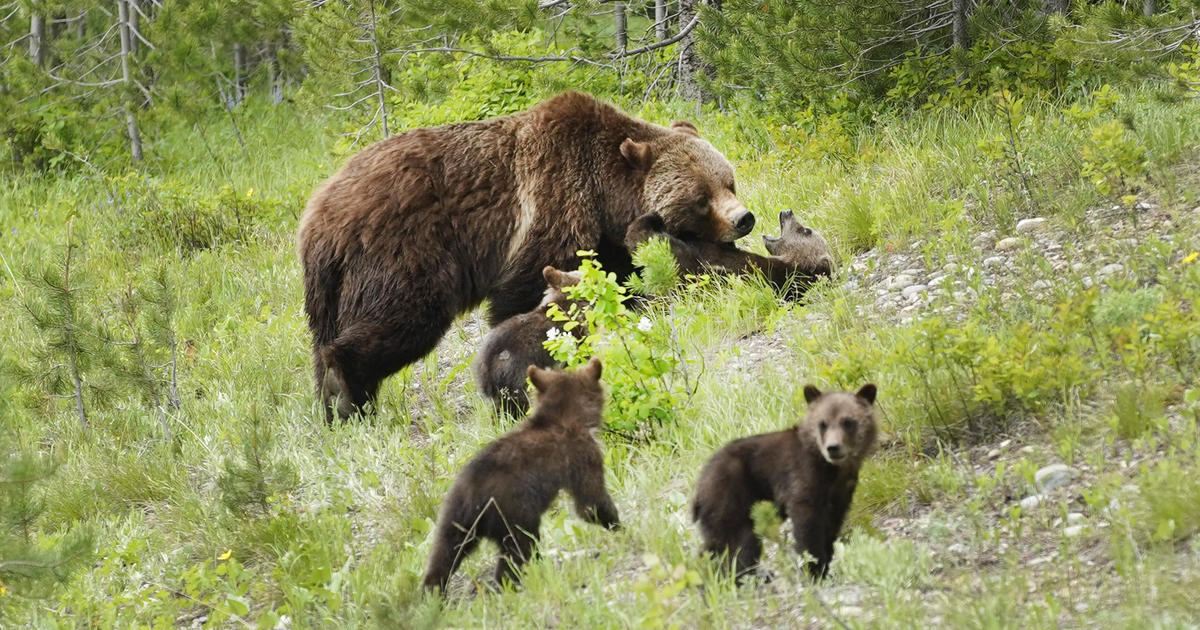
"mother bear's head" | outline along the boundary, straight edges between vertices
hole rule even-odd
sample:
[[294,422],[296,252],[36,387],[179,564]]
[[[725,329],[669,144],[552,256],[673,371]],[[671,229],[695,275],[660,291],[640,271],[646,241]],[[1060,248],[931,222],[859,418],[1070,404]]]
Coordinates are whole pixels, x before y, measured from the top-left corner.
[[755,222],[754,215],[747,210],[736,196],[733,168],[727,159],[706,140],[701,138],[694,125],[685,121],[676,121],[670,128],[675,131],[644,142],[626,138],[620,146],[621,155],[642,178],[641,202],[643,212],[657,212],[664,220],[666,231],[677,236],[715,242],[732,242],[750,232]]

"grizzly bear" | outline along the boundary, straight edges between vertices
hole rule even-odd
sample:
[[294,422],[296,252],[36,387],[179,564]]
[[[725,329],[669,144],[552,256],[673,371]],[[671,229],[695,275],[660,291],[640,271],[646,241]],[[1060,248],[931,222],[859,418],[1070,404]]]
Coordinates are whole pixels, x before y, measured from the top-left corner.
[[571,302],[562,289],[578,283],[582,279],[579,271],[566,272],[547,266],[542,270],[547,286],[542,302],[534,310],[508,319],[491,329],[483,341],[472,366],[477,385],[482,394],[493,401],[502,412],[514,417],[522,416],[528,408],[529,403],[526,385],[527,368],[532,365],[543,368],[561,367],[561,363],[554,360],[543,344],[552,328],[561,330],[561,322],[554,322],[546,315],[549,306],[556,303],[565,313]]
[[781,236],[777,237],[763,236],[764,244],[771,256],[766,257],[739,249],[731,243],[716,243],[691,239],[671,233],[660,216],[652,212],[638,217],[627,230],[625,244],[632,251],[651,238],[663,238],[669,243],[681,274],[693,274],[711,271],[730,273],[747,273],[757,270],[775,287],[791,298],[799,298],[818,279],[832,275],[834,268],[832,251],[821,234],[799,223],[790,210],[780,213]]
[[808,552],[815,559],[806,566],[813,578],[825,577],[833,555],[833,546],[850,505],[862,463],[875,446],[877,430],[873,409],[877,387],[868,383],[853,394],[845,392],[823,393],[810,384],[803,391],[809,407],[804,421],[790,429],[734,440],[715,453],[702,470],[693,504],[693,517],[702,532],[704,551],[721,559],[723,569],[731,566],[739,581],[755,570],[762,548],[751,518],[751,508],[756,502],[771,501],[783,519],[791,518],[796,552]]
[[755,219],[735,195],[734,172],[729,162],[687,122],[664,127],[636,119],[588,95],[567,92],[524,111],[488,120],[409,130],[365,148],[316,189],[306,206],[297,236],[305,283],[305,309],[312,335],[315,379],[329,419],[351,415],[375,399],[381,380],[431,351],[457,315],[488,299],[491,325],[536,307],[542,294],[541,271],[545,265],[574,269],[581,249],[596,251],[603,266],[623,277],[633,268],[623,240],[633,219],[647,212],[658,212],[670,233],[705,242],[731,242],[751,232]]
[[534,556],[542,515],[563,488],[572,496],[577,514],[586,520],[612,530],[620,526],[617,510],[605,487],[602,453],[592,432],[600,426],[604,395],[599,381],[602,365],[595,357],[583,367],[569,372],[544,370],[530,365],[528,375],[536,390],[536,404],[530,417],[514,430],[483,448],[468,464],[455,481],[444,502],[436,530],[434,546],[423,582],[425,589],[445,589],[450,578],[464,558],[474,550],[481,538],[489,538],[499,546],[500,560],[495,572],[496,583],[519,582],[519,568]]

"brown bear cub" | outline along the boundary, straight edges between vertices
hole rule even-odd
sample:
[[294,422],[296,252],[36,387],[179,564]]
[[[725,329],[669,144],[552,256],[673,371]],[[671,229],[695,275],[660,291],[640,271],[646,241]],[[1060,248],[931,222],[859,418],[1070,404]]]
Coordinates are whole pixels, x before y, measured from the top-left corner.
[[482,394],[493,401],[500,410],[514,417],[522,416],[529,406],[526,384],[527,368],[532,365],[543,368],[562,367],[550,355],[543,344],[550,329],[561,328],[561,322],[553,322],[547,315],[548,306],[556,304],[565,312],[571,303],[564,291],[564,287],[576,285],[580,279],[579,271],[565,272],[548,265],[542,271],[548,287],[537,309],[508,319],[491,329],[484,340],[472,366],[476,382]]
[[832,276],[834,267],[832,250],[821,234],[799,223],[790,210],[780,214],[781,236],[775,237],[763,236],[764,244],[771,255],[766,257],[740,249],[731,243],[715,243],[676,235],[667,229],[662,219],[654,213],[648,213],[635,220],[627,230],[625,244],[632,251],[647,240],[657,237],[667,239],[675,257],[681,274],[692,274],[710,271],[743,274],[759,270],[772,285],[783,292],[786,297],[796,300],[814,283],[822,277]]
[[445,499],[438,522],[434,546],[423,583],[425,588],[445,590],[449,579],[464,558],[472,552],[482,538],[489,538],[499,546],[500,560],[495,572],[496,582],[519,581],[518,569],[534,555],[542,516],[562,489],[571,494],[579,517],[613,530],[620,526],[617,510],[605,487],[602,453],[592,431],[600,426],[604,395],[600,382],[602,364],[595,357],[583,367],[569,372],[544,370],[530,366],[527,373],[538,395],[531,417],[514,430],[483,448],[459,475]]
[[693,517],[702,532],[705,552],[722,559],[722,568],[732,567],[739,581],[754,570],[763,549],[751,518],[751,507],[760,500],[774,503],[782,519],[791,518],[796,552],[806,551],[816,559],[806,567],[814,578],[825,577],[833,555],[833,546],[850,505],[862,463],[874,448],[877,431],[873,408],[877,387],[868,383],[855,393],[841,392],[823,393],[810,384],[803,390],[809,406],[805,421],[789,429],[735,440],[722,448],[707,462],[701,474],[693,506]]

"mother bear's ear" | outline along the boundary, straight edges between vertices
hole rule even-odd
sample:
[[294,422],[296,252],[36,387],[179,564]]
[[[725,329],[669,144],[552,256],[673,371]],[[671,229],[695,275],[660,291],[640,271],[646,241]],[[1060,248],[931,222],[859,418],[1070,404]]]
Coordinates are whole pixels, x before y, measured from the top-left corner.
[[635,141],[627,137],[622,143],[619,150],[629,166],[636,170],[648,171],[653,164],[655,157],[649,143]]
[[694,124],[688,121],[678,120],[680,121],[674,121],[671,125],[671,129],[683,133],[697,137],[701,137],[697,129]]

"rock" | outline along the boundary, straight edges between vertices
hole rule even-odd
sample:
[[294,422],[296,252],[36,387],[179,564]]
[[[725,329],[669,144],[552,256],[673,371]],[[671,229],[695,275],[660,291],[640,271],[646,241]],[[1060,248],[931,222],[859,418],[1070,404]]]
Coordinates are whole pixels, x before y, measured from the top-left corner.
[[1041,494],[1035,494],[1021,500],[1019,504],[1022,510],[1029,511],[1034,509],[1041,505],[1046,501],[1046,497]]
[[888,286],[893,289],[901,289],[913,285],[915,281],[914,277],[910,275],[901,273],[891,278],[888,283]]
[[907,268],[909,269],[904,269],[901,273],[905,275],[910,275],[916,277],[918,277],[923,274],[924,270],[917,268]]
[[1081,280],[1081,284],[1085,289],[1089,289],[1093,286],[1094,282],[1091,277],[1084,276]]
[[901,291],[901,295],[906,298],[912,298],[913,296],[926,291],[928,286],[921,284],[914,284],[905,288]]
[[991,449],[987,454],[987,459],[996,459],[1001,455],[1001,451],[998,449]]
[[1069,538],[1073,538],[1078,536],[1082,533],[1084,529],[1084,525],[1071,525],[1063,529],[1063,535]]
[[1074,475],[1075,470],[1064,464],[1054,464],[1039,469],[1035,474],[1035,483],[1041,492],[1048,492],[1063,486],[1070,482]]
[[1123,265],[1116,263],[1111,264],[1107,265],[1100,269],[1099,275],[1104,276],[1108,276],[1123,271],[1124,269]]
[[1004,258],[1000,256],[993,256],[987,258],[983,260],[983,266],[986,268],[990,268],[997,267],[1001,265],[1005,262]]
[[1008,237],[997,242],[994,247],[998,251],[1008,251],[1017,248],[1020,244],[1020,240],[1015,237]]
[[1025,234],[1033,232],[1041,228],[1045,223],[1047,219],[1040,217],[1030,218],[1020,220],[1016,225],[1016,232],[1020,234]]
[[1031,287],[1036,290],[1045,290],[1051,288],[1051,283],[1044,279],[1039,279],[1032,284]]
[[1086,517],[1081,513],[1076,512],[1069,512],[1066,517],[1066,524],[1071,525],[1078,524],[1085,520]]

